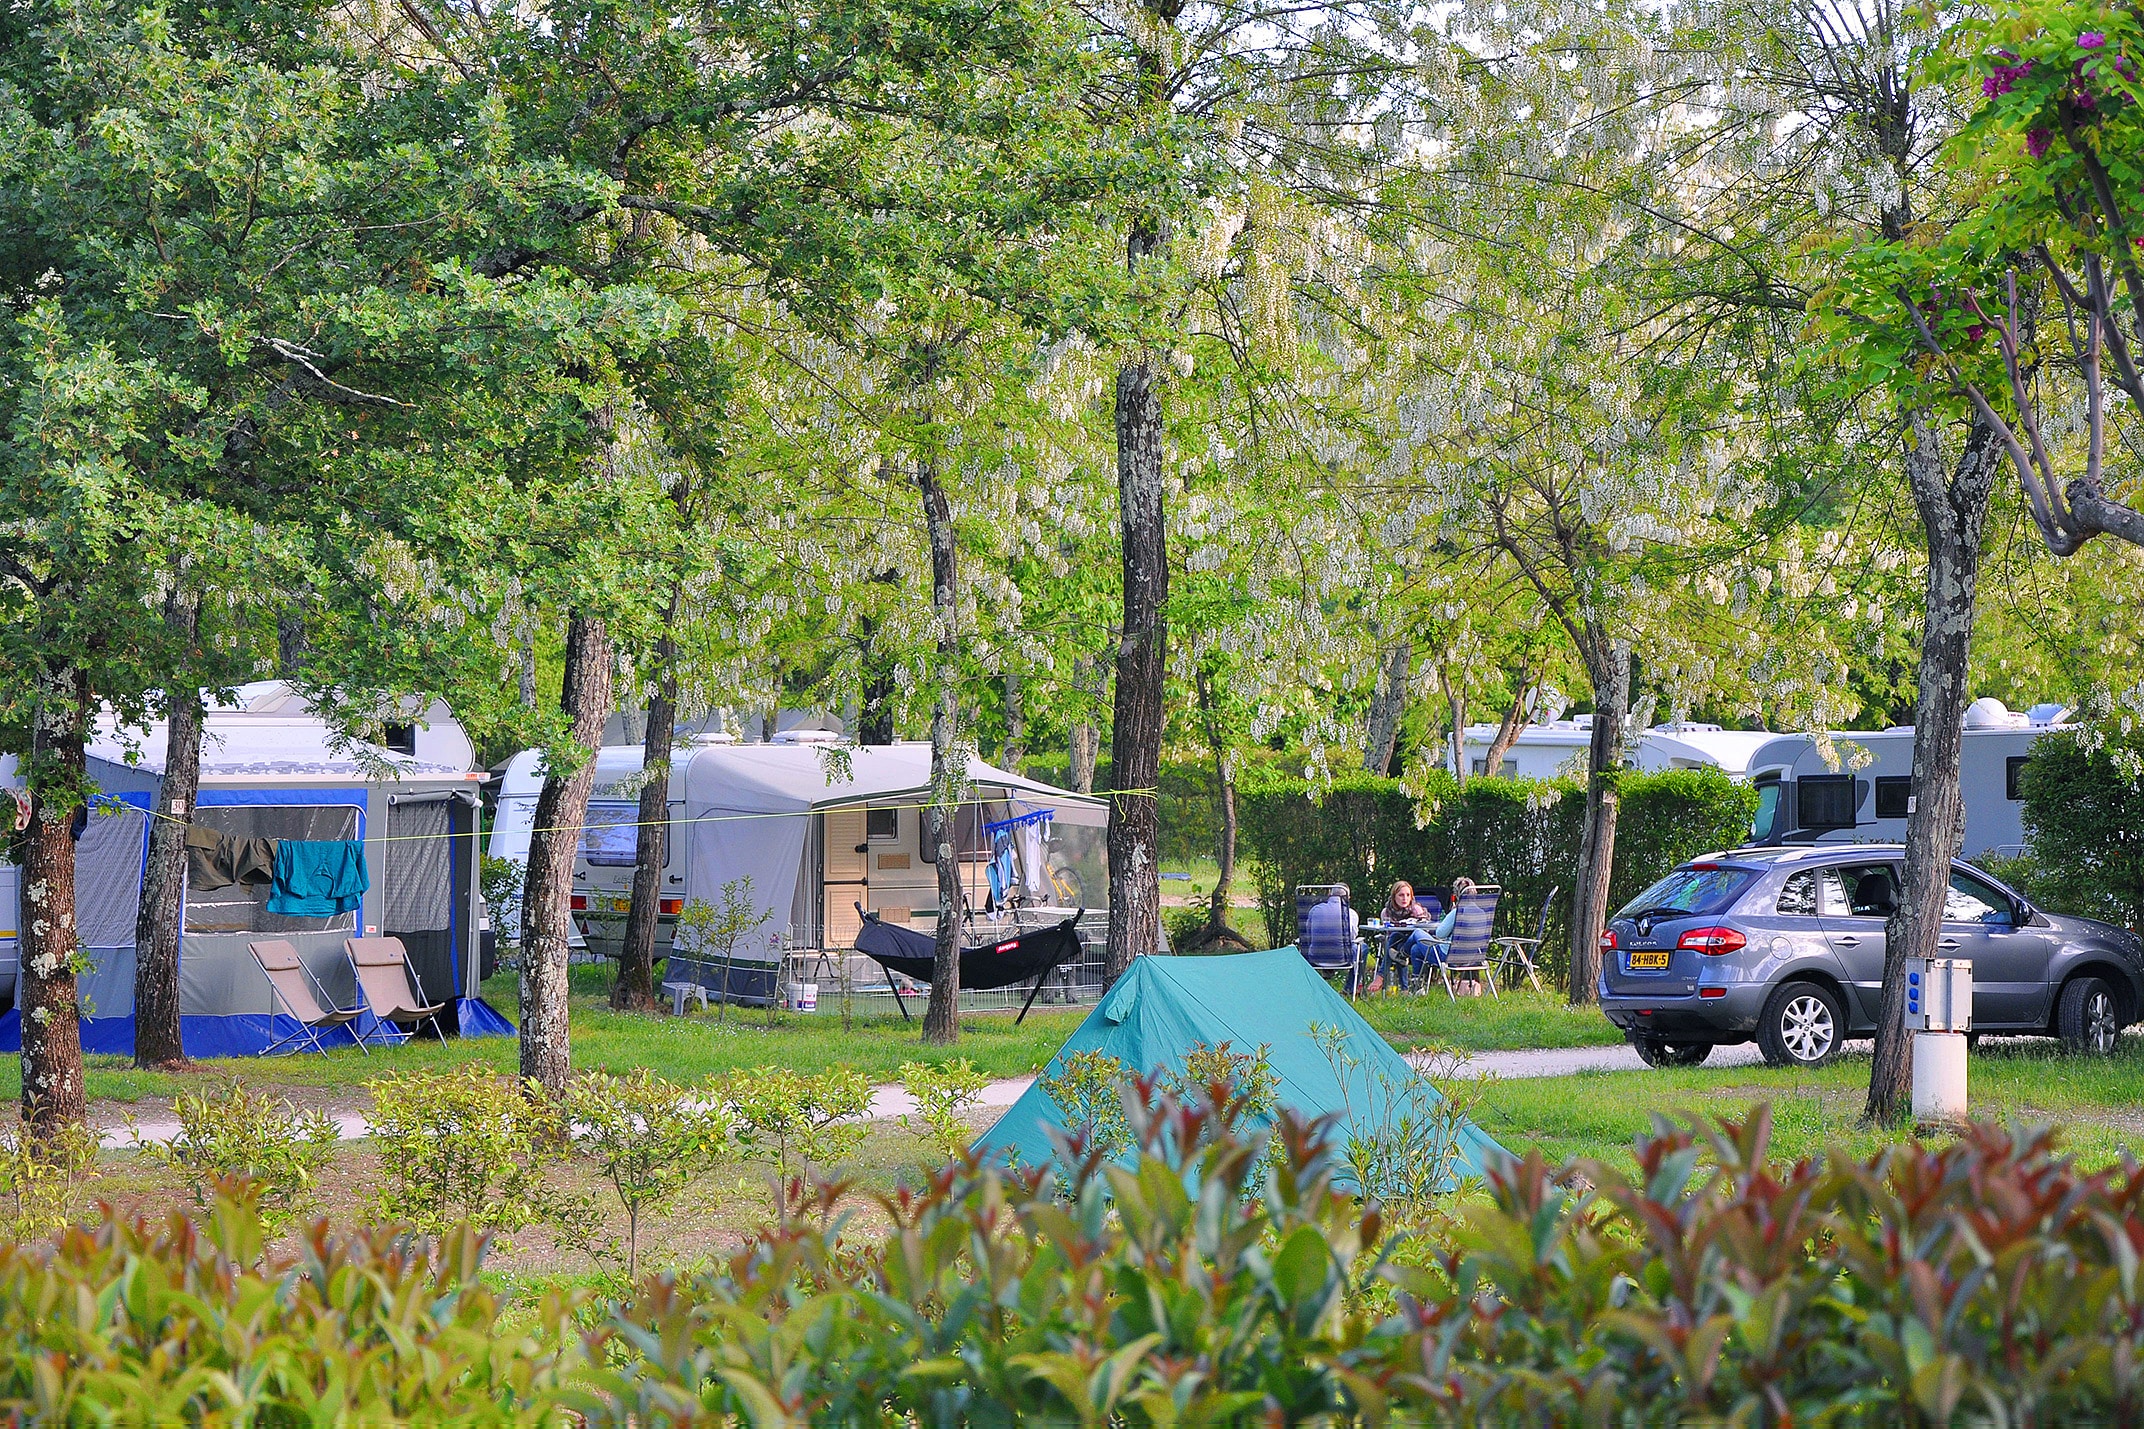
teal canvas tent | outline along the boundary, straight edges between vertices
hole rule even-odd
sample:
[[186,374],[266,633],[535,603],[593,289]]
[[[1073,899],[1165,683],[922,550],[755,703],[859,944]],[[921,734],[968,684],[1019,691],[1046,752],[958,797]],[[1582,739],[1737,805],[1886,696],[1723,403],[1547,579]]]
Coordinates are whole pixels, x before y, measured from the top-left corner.
[[[1097,1050],[1119,1060],[1133,1074],[1182,1069],[1189,1049],[1230,1043],[1232,1052],[1248,1055],[1265,1046],[1282,1105],[1306,1116],[1335,1115],[1364,1133],[1397,1110],[1387,1089],[1407,1087],[1411,1097],[1437,1099],[1439,1094],[1292,948],[1228,956],[1138,958],[1052,1059],[1043,1076],[1056,1075],[1075,1054]],[[1029,1165],[1043,1164],[1055,1154],[1050,1132],[1065,1129],[1065,1119],[1038,1079],[979,1141],[979,1149]],[[1452,1168],[1460,1176],[1478,1175],[1502,1148],[1471,1122],[1459,1121]],[[1318,1027],[1335,1029],[1349,1066],[1337,1069],[1313,1032]]]

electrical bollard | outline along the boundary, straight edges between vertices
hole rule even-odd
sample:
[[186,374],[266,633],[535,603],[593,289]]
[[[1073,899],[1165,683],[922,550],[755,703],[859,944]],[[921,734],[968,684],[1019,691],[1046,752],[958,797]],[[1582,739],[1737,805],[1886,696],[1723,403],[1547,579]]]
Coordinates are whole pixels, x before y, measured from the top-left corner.
[[1972,966],[1969,960],[1909,958],[1906,963],[1905,1029],[1912,1038],[1913,1113],[1916,1121],[1955,1122],[1966,1118],[1968,1101],[1967,1042],[1972,1000]]

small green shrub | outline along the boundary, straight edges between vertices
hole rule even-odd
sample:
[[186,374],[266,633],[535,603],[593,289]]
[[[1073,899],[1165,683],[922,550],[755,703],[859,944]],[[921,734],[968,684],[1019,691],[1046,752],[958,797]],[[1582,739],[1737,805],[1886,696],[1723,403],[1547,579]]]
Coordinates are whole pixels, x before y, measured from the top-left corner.
[[[627,1284],[637,1281],[641,1233],[646,1216],[666,1210],[681,1191],[714,1166],[728,1147],[728,1120],[719,1100],[660,1078],[643,1068],[622,1076],[597,1072],[582,1075],[568,1086],[563,1108],[576,1154],[590,1164],[613,1193],[627,1220],[623,1260]],[[619,1257],[615,1238],[586,1234],[598,1219],[569,1219],[568,1238],[598,1259]]]
[[1355,1189],[1409,1215],[1422,1215],[1434,1199],[1457,1188],[1456,1167],[1477,1097],[1468,1097],[1457,1069],[1464,1058],[1435,1048],[1416,1050],[1431,1059],[1431,1071],[1444,1075],[1441,1088],[1425,1071],[1412,1070],[1403,1078],[1393,1076],[1378,1065],[1363,1062],[1348,1052],[1346,1034],[1335,1026],[1313,1025],[1311,1033],[1340,1087],[1344,1109],[1333,1146]]
[[586,1308],[582,1296],[552,1294],[521,1301],[509,1319],[502,1295],[481,1276],[483,1240],[470,1230],[430,1243],[386,1227],[345,1236],[318,1231],[287,1256],[265,1254],[265,1229],[249,1195],[219,1199],[193,1224],[175,1215],[167,1225],[109,1218],[62,1236],[51,1250],[0,1242],[0,1407],[17,1423],[251,1425],[448,1423],[491,1426],[560,1424],[562,1380],[583,1361],[572,1317]]
[[989,1080],[964,1058],[941,1065],[904,1063],[899,1070],[901,1085],[916,1104],[915,1113],[901,1117],[902,1125],[927,1138],[941,1156],[951,1161],[962,1156],[975,1136],[965,1117],[976,1106]]
[[365,1083],[375,1102],[368,1120],[382,1178],[371,1205],[377,1219],[437,1236],[465,1222],[486,1233],[513,1232],[545,1217],[543,1174],[562,1135],[558,1115],[511,1080],[471,1065],[454,1072],[406,1074]]
[[720,1084],[719,1099],[732,1114],[732,1128],[743,1157],[768,1164],[782,1184],[809,1167],[828,1173],[846,1161],[865,1138],[872,1089],[861,1073],[839,1067],[813,1076],[782,1068],[763,1067],[730,1075]]
[[722,969],[718,1021],[727,1021],[729,974],[737,951],[743,941],[772,918],[772,911],[759,908],[752,895],[753,881],[747,876],[723,883],[719,904],[711,904],[699,899],[688,900],[679,913],[673,931],[673,956]]
[[95,1132],[71,1124],[43,1137],[32,1135],[18,1118],[0,1122],[0,1235],[13,1240],[29,1240],[54,1232],[68,1223],[85,1182],[95,1175],[99,1145]]
[[1065,1060],[1060,1070],[1046,1073],[1039,1082],[1045,1094],[1056,1105],[1065,1120],[1067,1129],[1104,1157],[1114,1159],[1129,1145],[1130,1132],[1124,1116],[1122,1091],[1129,1072],[1121,1060],[1098,1050],[1078,1052]]
[[207,1205],[221,1184],[236,1180],[252,1184],[262,1219],[272,1231],[287,1227],[312,1202],[318,1177],[335,1159],[340,1136],[334,1123],[324,1114],[266,1094],[254,1095],[236,1081],[227,1081],[204,1093],[181,1093],[173,1103],[180,1129],[169,1143],[151,1144],[144,1153],[178,1171],[186,1180],[196,1204]]

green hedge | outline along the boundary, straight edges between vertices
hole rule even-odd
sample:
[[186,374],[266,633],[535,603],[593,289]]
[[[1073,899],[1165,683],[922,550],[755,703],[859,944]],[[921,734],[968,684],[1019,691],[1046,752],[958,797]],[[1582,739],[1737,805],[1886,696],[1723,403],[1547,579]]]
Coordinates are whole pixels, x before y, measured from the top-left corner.
[[[1550,915],[1548,966],[1560,972],[1569,965],[1568,906],[1581,841],[1585,796],[1581,781],[1472,778],[1462,785],[1439,772],[1420,807],[1396,780],[1360,775],[1343,776],[1319,797],[1304,780],[1271,781],[1238,796],[1240,845],[1274,941],[1294,937],[1293,889],[1299,884],[1346,883],[1356,908],[1367,916],[1382,907],[1390,884],[1401,877],[1423,885],[1448,885],[1461,875],[1503,888],[1498,931],[1529,934],[1552,887],[1560,890]],[[1710,769],[1649,774],[1626,771],[1617,776],[1622,795],[1610,899],[1618,906],[1684,859],[1743,842],[1756,808],[1754,790]],[[1431,810],[1427,824],[1417,827],[1417,807]]]
[[2054,910],[2097,918],[2136,930],[2144,930],[2144,773],[2144,732],[2105,739],[2089,747],[2081,738],[2051,734],[2036,740],[2022,776],[2023,818],[2029,848],[2030,868],[2009,867],[1998,871],[2017,880],[2023,892]]

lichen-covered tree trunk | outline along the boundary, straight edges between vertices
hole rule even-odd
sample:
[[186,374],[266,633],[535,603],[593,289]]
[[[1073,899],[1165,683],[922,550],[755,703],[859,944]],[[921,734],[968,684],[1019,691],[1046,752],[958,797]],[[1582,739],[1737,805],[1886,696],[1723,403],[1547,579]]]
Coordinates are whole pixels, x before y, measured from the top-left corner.
[[1400,640],[1389,648],[1380,669],[1380,678],[1373,696],[1364,751],[1364,768],[1369,774],[1382,775],[1390,772],[1406,704],[1407,684],[1411,668],[1413,649],[1411,640]]
[[959,647],[957,546],[950,507],[933,461],[926,457],[916,467],[932,559],[932,608],[937,637],[937,683],[931,730],[932,807],[929,833],[937,848],[935,861],[940,909],[935,938],[933,974],[923,1028],[925,1042],[949,1045],[957,1040],[959,975],[964,894],[961,885],[955,800],[966,778],[957,756]]
[[[614,1009],[630,1011],[651,1011],[656,1005],[653,965],[668,844],[667,818],[672,746],[674,739],[677,683],[672,665],[676,655],[674,639],[666,632],[657,643],[656,658],[660,672],[657,687],[649,696],[643,741],[644,781],[640,791],[637,818],[635,871],[617,978],[610,1000]],[[673,596],[667,622],[676,620],[679,601]]]
[[[1092,719],[1083,712],[1072,724],[1068,738],[1068,786],[1077,793],[1092,794],[1099,749],[1099,731]],[[1099,684],[1099,662],[1084,656],[1075,658],[1072,675],[1074,693],[1083,702],[1088,698],[1092,684]]]
[[[179,955],[183,926],[185,835],[196,805],[204,715],[200,691],[190,678],[166,689],[167,745],[165,767],[147,832],[142,889],[137,918],[134,988],[135,1065],[144,1068],[176,1067],[187,1062],[181,1035],[179,996]],[[166,623],[190,645],[198,630],[200,594],[179,588],[166,600]]]
[[1574,883],[1568,1001],[1575,1006],[1596,1002],[1599,970],[1599,938],[1607,920],[1610,882],[1620,802],[1615,778],[1630,693],[1630,648],[1627,642],[1612,639],[1598,625],[1587,623],[1585,656],[1594,689],[1595,703],[1589,752],[1585,816],[1578,867]]
[[523,963],[520,987],[520,1075],[553,1099],[563,1095],[571,1070],[567,985],[571,888],[582,827],[596,775],[596,755],[611,702],[613,658],[606,625],[601,618],[576,614],[568,623],[560,705],[569,722],[570,751],[562,751],[561,766],[548,773],[537,802],[523,897]]
[[[1160,355],[1147,350],[1118,369],[1115,409],[1121,526],[1123,626],[1118,647],[1111,738],[1111,805],[1108,846],[1111,897],[1106,969],[1111,982],[1128,968],[1134,957],[1153,952],[1160,943],[1161,923],[1158,859],[1158,803],[1156,797],[1163,730],[1168,576],[1164,516],[1163,431]],[[1134,269],[1160,240],[1155,234],[1139,231],[1129,244]]]
[[1939,434],[1924,413],[1912,413],[1905,462],[1909,485],[1924,526],[1928,563],[1903,890],[1899,908],[1887,924],[1882,996],[1864,1119],[1873,1122],[1892,1122],[1909,1110],[1912,1090],[1909,1039],[1903,1031],[1904,965],[1907,958],[1937,956],[1951,860],[1959,854],[1963,831],[1963,802],[1959,777],[1981,544],[1988,503],[2001,458],[1998,434],[1991,424],[1975,419],[1954,464],[1946,461]]
[[1527,723],[1527,705],[1533,689],[1532,677],[1523,670],[1516,696],[1501,720],[1499,727],[1486,752],[1484,771],[1488,777],[1496,777],[1500,772],[1503,763]]
[[71,672],[63,672],[48,682],[28,774],[31,815],[22,840],[19,1008],[21,1016],[21,1098],[23,1119],[34,1137],[42,1139],[87,1121],[74,960],[79,946],[72,822],[85,788],[87,682]]
[[1202,661],[1195,674],[1195,690],[1214,767],[1219,824],[1216,850],[1217,872],[1206,925],[1191,938],[1184,949],[1211,947],[1220,942],[1249,950],[1249,942],[1230,926],[1238,833],[1236,794],[1232,756],[1222,735],[1210,671]]

